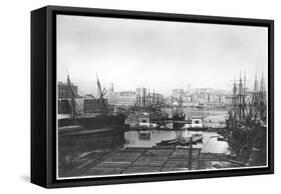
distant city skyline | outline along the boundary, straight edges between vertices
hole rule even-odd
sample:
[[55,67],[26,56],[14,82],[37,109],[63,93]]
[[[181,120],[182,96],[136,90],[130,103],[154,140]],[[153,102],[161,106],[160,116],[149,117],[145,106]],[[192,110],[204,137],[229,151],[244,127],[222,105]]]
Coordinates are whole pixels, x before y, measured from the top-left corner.
[[188,84],[193,88],[212,88],[218,90],[231,90],[234,78],[239,79],[240,70],[243,78],[245,71],[247,75],[247,83],[250,90],[253,86],[257,71],[259,81],[263,71],[267,85],[268,50],[267,28],[262,27],[206,24],[156,21],[77,16],[57,15],[57,77],[58,81],[66,82],[68,72],[72,82],[77,85],[81,94],[95,93],[97,91],[96,76],[97,73],[103,87],[109,89],[109,84],[114,83],[115,91],[134,90],[139,87],[145,87],[167,96],[172,93],[172,89],[186,89]]
[[[154,89],[143,87],[138,87],[134,89],[128,90],[130,89],[126,89],[116,90],[114,87],[114,93],[131,92],[136,92],[137,94],[137,89],[141,88],[145,88],[148,95],[149,94],[153,94],[153,93],[162,95],[166,98],[167,97],[171,97],[176,90],[183,90],[183,92],[188,92],[188,89],[191,93],[198,92],[202,92],[202,90],[213,90],[213,92],[215,92],[219,94],[232,94],[233,90],[233,83],[232,86],[228,89],[230,90],[216,89],[209,87],[205,88],[201,87],[197,88],[189,88],[189,90],[187,87],[183,88],[175,88],[171,90],[169,94],[165,94],[158,92]],[[85,92],[82,90],[81,89],[77,83],[71,82],[76,88],[77,86],[77,94],[82,96],[85,95],[92,95],[90,94],[98,95],[98,91],[97,90],[95,91]],[[110,86],[107,87],[102,85],[101,86],[106,89],[106,94],[109,94],[110,90]],[[58,83],[64,84],[68,84],[67,83],[66,81],[58,81]],[[253,91],[253,88],[251,88],[247,87],[246,90],[249,91]],[[237,89],[239,87],[238,85],[239,83],[237,79],[236,84]],[[260,80],[257,81],[259,81],[258,84],[260,84]]]

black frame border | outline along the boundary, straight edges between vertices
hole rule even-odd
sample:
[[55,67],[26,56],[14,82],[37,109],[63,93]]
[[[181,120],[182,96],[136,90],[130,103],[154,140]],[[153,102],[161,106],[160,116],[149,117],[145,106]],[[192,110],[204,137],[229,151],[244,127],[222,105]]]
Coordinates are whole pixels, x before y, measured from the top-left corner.
[[[31,182],[48,188],[99,185],[144,182],[164,181],[190,179],[252,175],[269,174],[274,174],[274,21],[270,20],[241,18],[209,16],[163,13],[117,10],[88,8],[53,6],[47,6],[31,12]],[[243,169],[207,171],[186,172],[136,175],[105,177],[70,179],[56,180],[56,172],[56,113],[56,14],[69,15],[119,18],[167,21],[218,24],[268,27],[268,136],[268,167]],[[37,112],[40,111],[40,116]]]

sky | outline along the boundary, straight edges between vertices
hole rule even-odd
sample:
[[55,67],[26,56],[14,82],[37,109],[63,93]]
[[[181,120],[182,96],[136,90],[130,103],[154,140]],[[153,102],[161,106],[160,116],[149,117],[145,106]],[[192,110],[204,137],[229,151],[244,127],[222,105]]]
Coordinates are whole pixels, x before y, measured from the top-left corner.
[[77,85],[80,94],[97,93],[96,75],[98,75],[102,85],[108,89],[110,83],[114,83],[114,91],[134,90],[138,87],[145,87],[165,95],[170,95],[173,89],[178,88],[185,89],[189,83],[192,88],[211,88],[223,90],[231,90],[234,79],[238,79],[240,74],[246,72],[248,87],[252,89],[256,72],[259,78],[263,74],[267,80],[268,52],[267,28],[263,27],[228,25],[160,21],[95,17],[77,16],[57,15],[57,80],[65,82],[68,72],[72,82]]

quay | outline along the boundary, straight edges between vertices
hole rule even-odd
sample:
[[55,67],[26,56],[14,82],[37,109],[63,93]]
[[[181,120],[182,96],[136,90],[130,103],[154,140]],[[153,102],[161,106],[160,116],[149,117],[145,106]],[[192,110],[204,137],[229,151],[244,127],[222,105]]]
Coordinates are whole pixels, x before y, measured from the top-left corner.
[[223,154],[205,153],[201,153],[201,148],[193,148],[191,153],[189,148],[180,148],[173,146],[155,146],[150,148],[136,147],[132,147],[121,149],[122,148],[112,151],[102,152],[94,151],[89,153],[78,159],[80,163],[73,171],[69,172],[63,176],[86,176],[103,175],[126,174],[157,172],[181,171],[207,169],[203,162],[208,162],[212,161],[234,163],[232,164],[237,165],[229,159],[227,155]]

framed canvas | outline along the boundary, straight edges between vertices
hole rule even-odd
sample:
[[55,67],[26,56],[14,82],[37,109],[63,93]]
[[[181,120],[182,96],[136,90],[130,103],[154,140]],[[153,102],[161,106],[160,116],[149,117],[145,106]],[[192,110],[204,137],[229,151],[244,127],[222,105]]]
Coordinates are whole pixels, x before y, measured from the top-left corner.
[[31,12],[31,182],[47,188],[92,185],[219,177],[266,174],[273,174],[274,140],[274,25],[274,20],[236,18],[163,13],[52,6],[47,6]]

